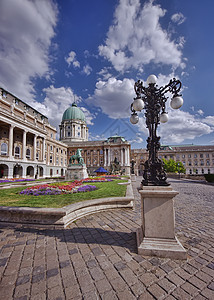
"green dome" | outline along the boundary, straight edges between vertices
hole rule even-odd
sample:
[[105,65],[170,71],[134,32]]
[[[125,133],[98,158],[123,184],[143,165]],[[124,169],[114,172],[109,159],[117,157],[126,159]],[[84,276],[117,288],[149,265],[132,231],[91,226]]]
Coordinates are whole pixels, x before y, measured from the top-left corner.
[[63,114],[62,121],[67,120],[80,120],[85,122],[85,116],[81,109],[79,108],[78,108],[76,103],[73,103],[72,106],[65,110],[65,112]]

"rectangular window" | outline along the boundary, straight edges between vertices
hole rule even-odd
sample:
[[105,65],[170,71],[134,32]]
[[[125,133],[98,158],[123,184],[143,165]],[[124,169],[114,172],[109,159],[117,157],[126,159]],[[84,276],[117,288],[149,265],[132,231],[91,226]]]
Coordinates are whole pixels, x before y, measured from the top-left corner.
[[53,161],[52,154],[50,157],[50,163],[54,162]]
[[197,158],[197,154],[194,154],[194,158]]

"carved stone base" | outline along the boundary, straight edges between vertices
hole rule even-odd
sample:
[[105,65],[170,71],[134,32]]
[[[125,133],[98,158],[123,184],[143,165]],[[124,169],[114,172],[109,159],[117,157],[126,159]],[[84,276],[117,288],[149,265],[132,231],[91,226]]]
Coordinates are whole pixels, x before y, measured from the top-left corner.
[[143,235],[142,228],[138,228],[136,234],[137,238],[137,242],[138,254],[146,256],[155,256],[164,258],[168,258],[185,260],[187,257],[186,251],[182,245],[176,237],[173,239],[169,239],[147,238],[143,237]]
[[137,231],[137,241],[138,253],[142,255],[147,255],[172,258],[177,259],[186,259],[186,252],[185,250],[178,240],[175,235],[174,229],[175,225],[174,208],[173,198],[179,193],[173,190],[172,190],[171,186],[143,186],[143,189],[138,192],[141,194],[141,205],[142,209],[141,213],[142,219],[142,225]]
[[85,164],[81,165],[77,165],[73,164],[75,165],[69,165],[67,169],[67,171],[65,175],[65,180],[79,180],[83,179],[88,178],[88,176],[87,169]]

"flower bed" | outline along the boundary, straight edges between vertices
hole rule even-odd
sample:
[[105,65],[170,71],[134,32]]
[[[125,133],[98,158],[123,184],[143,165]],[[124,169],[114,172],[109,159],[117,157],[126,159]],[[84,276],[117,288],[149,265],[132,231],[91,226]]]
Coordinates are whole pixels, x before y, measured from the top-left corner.
[[41,185],[37,185],[30,187],[27,188],[21,191],[20,194],[27,195],[39,196],[42,195],[57,195],[73,193],[85,192],[95,190],[98,188],[96,186],[88,185],[81,185],[83,184],[83,180],[77,181],[77,180],[73,182],[57,183],[45,184]]
[[31,181],[35,181],[35,179],[27,179],[19,178],[21,179],[12,178],[10,179],[0,179],[0,184],[3,183],[7,183],[20,182]]
[[82,181],[85,182],[105,182],[112,181],[112,179],[110,179],[103,177],[90,177],[92,178],[87,178]]

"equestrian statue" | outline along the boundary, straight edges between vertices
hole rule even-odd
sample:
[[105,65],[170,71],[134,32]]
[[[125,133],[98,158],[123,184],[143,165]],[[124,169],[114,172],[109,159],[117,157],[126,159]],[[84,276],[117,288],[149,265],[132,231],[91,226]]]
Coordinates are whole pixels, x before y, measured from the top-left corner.
[[77,161],[77,164],[82,165],[84,164],[84,160],[81,154],[82,150],[83,149],[77,149],[76,152],[76,154],[71,156],[69,160],[69,165],[74,164],[75,164],[75,161]]

